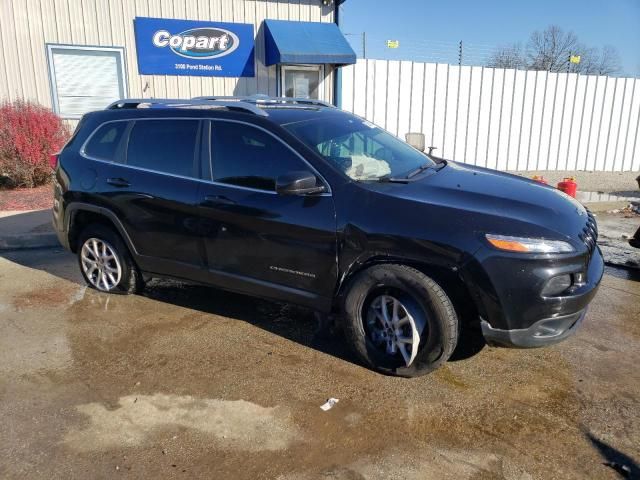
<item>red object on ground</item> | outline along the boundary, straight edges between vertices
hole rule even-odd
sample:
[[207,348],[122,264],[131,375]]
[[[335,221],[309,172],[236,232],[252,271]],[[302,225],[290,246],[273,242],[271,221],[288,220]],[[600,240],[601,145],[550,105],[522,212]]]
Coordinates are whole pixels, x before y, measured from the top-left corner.
[[567,194],[575,198],[577,190],[577,184],[574,179],[575,178],[569,177],[565,177],[562,181],[558,183],[557,188]]
[[0,211],[8,211],[13,210],[17,211],[32,210],[36,210],[52,208],[53,204],[52,185],[44,185],[39,187],[26,189],[0,190]]
[[532,180],[539,182],[539,183],[548,184],[547,180],[542,176],[540,175],[534,175],[532,178]]

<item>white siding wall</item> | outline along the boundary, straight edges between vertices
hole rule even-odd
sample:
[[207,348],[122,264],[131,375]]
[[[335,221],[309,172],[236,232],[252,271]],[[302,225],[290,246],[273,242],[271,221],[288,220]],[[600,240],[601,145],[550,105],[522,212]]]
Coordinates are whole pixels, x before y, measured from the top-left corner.
[[[154,97],[187,98],[200,95],[240,95],[258,93],[277,94],[277,67],[264,65],[264,43],[262,34],[257,34],[264,18],[324,22],[333,22],[333,7],[324,7],[316,0],[0,0],[0,32],[2,43],[12,47],[0,49],[0,100],[29,99],[50,107],[52,102],[45,48],[45,43],[125,47],[129,97]],[[158,75],[148,76],[138,75],[133,24],[135,16],[147,16],[165,18],[252,23],[256,36],[256,76],[252,78],[197,77]],[[325,99],[332,99],[332,72],[326,72],[325,87]]]
[[640,143],[638,139],[640,120],[640,79],[498,69],[440,64],[376,60],[358,60],[357,65],[345,67],[342,72],[342,107],[366,118],[402,138],[409,132],[425,133],[426,144],[437,147],[436,155],[463,162],[504,170],[567,170],[640,171]]

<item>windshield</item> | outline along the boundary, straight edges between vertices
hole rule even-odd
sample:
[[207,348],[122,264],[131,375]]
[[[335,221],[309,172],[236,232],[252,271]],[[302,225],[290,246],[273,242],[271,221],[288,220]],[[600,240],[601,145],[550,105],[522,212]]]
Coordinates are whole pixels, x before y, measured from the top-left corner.
[[322,118],[289,124],[283,126],[313,149],[317,151],[328,161],[354,180],[377,180],[383,177],[406,177],[409,173],[436,164],[429,157],[382,129],[360,118],[348,116],[339,116],[329,120]]

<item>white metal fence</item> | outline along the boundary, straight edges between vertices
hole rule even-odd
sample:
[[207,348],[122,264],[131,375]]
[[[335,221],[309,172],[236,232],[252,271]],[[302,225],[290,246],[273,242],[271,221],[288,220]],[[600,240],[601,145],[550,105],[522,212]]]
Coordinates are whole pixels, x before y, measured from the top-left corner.
[[342,108],[362,116],[402,138],[409,132],[425,133],[426,144],[439,148],[434,153],[441,157],[502,170],[563,170],[640,171],[640,143],[638,137],[640,122],[640,79],[515,70],[416,62],[361,59],[356,64],[342,69]]

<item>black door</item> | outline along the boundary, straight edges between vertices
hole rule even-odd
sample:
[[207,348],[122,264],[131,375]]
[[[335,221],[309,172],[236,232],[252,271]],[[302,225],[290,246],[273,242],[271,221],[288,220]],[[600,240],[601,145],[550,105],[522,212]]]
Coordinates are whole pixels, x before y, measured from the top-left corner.
[[223,282],[230,288],[316,306],[329,301],[336,283],[336,229],[334,204],[330,192],[306,196],[278,195],[275,190],[275,179],[286,172],[305,170],[316,173],[300,156],[275,136],[263,129],[240,122],[215,120],[211,122],[211,168],[212,182],[201,183],[199,196],[201,220],[208,226],[205,241],[209,269],[216,282]]
[[134,121],[129,128],[128,140],[124,146],[124,162],[111,164],[108,172],[102,179],[109,203],[115,210],[130,236],[139,266],[145,271],[191,278],[194,272],[203,268],[205,260],[199,232],[193,225],[197,214],[197,200],[201,121],[196,119],[143,119]]

